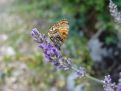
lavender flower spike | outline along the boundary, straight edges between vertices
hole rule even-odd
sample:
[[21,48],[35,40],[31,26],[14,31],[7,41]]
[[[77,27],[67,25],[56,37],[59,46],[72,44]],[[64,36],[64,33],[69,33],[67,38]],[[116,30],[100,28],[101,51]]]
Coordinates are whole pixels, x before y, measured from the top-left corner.
[[104,90],[105,91],[116,91],[114,90],[115,88],[115,84],[111,82],[111,80],[110,75],[106,75],[108,76],[105,76],[105,78],[103,82],[104,86],[103,84]]
[[47,59],[49,60],[47,61],[52,61],[57,59],[61,56],[59,50],[55,47],[54,46],[51,42],[50,44],[50,42],[46,36],[40,33],[39,32],[35,27],[32,31],[32,36],[34,40],[38,43],[39,43],[39,49],[40,47],[43,51],[46,58]]
[[43,38],[43,37],[35,27],[34,30],[33,28],[31,34],[34,40],[38,43],[42,43],[44,41]]
[[57,50],[59,49],[55,47],[53,43],[52,44],[48,37],[40,33],[39,32],[35,27],[32,31],[32,33],[31,33],[34,40],[38,43],[39,43],[39,48],[41,48],[44,54],[44,58],[45,58],[47,62],[51,62],[56,68],[60,68],[66,70],[71,68],[71,61],[69,59],[62,57],[62,55],[60,51],[61,50]]
[[119,81],[118,86],[116,91],[121,91],[121,71],[119,74]]
[[114,18],[118,24],[121,24],[121,12],[118,11],[117,7],[118,6],[111,1],[113,0],[109,0],[109,9],[111,14]]

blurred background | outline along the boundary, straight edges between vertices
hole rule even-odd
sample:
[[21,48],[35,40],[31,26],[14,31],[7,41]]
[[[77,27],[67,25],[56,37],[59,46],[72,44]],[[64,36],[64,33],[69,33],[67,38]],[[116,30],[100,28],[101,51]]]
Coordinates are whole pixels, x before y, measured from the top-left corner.
[[[61,71],[57,71],[52,65],[44,62],[43,55],[41,51],[37,46],[37,45],[33,40],[31,36],[31,30],[36,27],[40,32],[46,34],[51,26],[58,21],[62,19],[66,19],[69,21],[70,29],[68,38],[62,47],[63,56],[64,55],[73,59],[73,63],[78,66],[84,66],[89,74],[102,80],[106,74],[111,74],[113,81],[117,81],[118,77],[118,74],[121,70],[121,56],[120,58],[121,52],[121,27],[115,23],[109,12],[108,6],[109,2],[108,0],[0,0],[0,91],[102,91],[103,87],[99,84],[91,81],[87,79],[78,79],[80,78],[75,79],[75,74],[72,72]],[[121,10],[121,0],[112,0],[118,5],[118,9]]]

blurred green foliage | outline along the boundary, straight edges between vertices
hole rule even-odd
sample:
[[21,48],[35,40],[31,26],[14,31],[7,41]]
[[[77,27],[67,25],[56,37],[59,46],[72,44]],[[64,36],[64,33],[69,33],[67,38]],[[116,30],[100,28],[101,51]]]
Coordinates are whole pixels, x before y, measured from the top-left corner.
[[[109,25],[107,24],[110,23],[111,19],[108,8],[108,0],[88,0],[90,1],[84,0],[48,0],[50,1],[46,0],[17,0],[16,4],[17,2],[19,6],[19,10],[21,13],[26,12],[24,13],[29,13],[31,15],[36,18],[36,17],[45,18],[51,21],[52,22],[54,22],[63,18],[67,18],[70,22],[71,29],[70,29],[72,34],[78,31],[85,30],[86,27],[90,32],[94,32],[96,31],[95,27],[97,23],[103,22],[101,27],[105,25]],[[118,0],[118,6],[121,3],[120,0]],[[89,37],[91,35],[87,34],[85,34]]]

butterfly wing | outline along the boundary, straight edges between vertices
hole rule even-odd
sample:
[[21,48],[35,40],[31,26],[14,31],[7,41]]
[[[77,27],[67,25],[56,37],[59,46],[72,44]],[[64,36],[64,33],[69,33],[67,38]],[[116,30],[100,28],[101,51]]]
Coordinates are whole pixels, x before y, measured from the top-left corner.
[[48,35],[56,47],[60,49],[60,48],[64,42],[68,35],[69,27],[68,21],[64,19],[65,20],[62,20],[58,22],[51,27],[48,32]]

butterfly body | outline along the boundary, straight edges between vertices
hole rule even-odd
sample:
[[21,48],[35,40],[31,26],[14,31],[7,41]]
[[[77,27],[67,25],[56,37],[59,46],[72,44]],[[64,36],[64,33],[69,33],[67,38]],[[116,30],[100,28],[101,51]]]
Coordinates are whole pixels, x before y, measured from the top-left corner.
[[59,50],[60,48],[64,42],[68,35],[69,28],[68,21],[66,20],[62,20],[58,22],[51,27],[48,32],[48,35],[54,44]]

